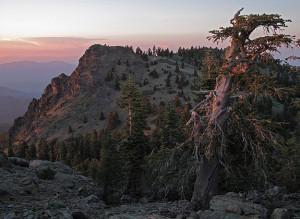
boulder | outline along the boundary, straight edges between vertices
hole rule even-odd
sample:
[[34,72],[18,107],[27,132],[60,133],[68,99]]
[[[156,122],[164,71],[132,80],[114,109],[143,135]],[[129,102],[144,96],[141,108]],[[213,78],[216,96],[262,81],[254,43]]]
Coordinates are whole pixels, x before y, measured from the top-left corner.
[[274,186],[274,187],[266,191],[266,193],[268,196],[275,197],[279,195],[282,195],[287,193],[286,187],[284,187]]
[[204,218],[209,218],[213,215],[216,214],[221,217],[220,215],[222,215],[226,218],[243,218],[252,217],[267,218],[267,209],[260,205],[249,202],[246,202],[243,198],[239,198],[236,196],[232,196],[220,195],[218,196],[214,196],[211,200],[210,205],[211,203],[210,208],[213,212],[214,213],[206,212],[205,215],[210,216],[206,217],[202,214],[203,219]]
[[8,157],[9,162],[15,165],[17,165],[23,167],[29,167],[29,161],[26,160],[21,158],[15,157]]
[[240,206],[236,205],[231,205],[227,207],[226,210],[228,212],[237,213],[235,214],[242,215],[242,211],[243,212]]
[[34,182],[34,179],[30,177],[27,177],[21,181],[22,185],[27,186]]
[[66,208],[66,204],[64,202],[57,200],[50,202],[49,205],[50,206],[55,209],[57,209]]
[[100,199],[95,195],[91,195],[87,197],[83,200],[87,201],[87,203],[94,203],[98,201]]
[[73,218],[72,214],[66,211],[62,211],[58,212],[60,213],[60,218],[69,219],[73,219]]
[[131,196],[127,195],[122,195],[121,200],[121,202],[126,203],[128,203],[132,201],[132,200]]
[[275,209],[274,209],[273,213],[272,213],[270,218],[273,219],[289,219],[291,218],[289,214],[287,209],[281,208],[277,208]]
[[42,160],[32,160],[29,162],[29,166],[32,167],[36,168],[36,167],[40,166],[44,166],[45,165],[49,166],[51,163],[50,161]]
[[78,194],[81,196],[87,197],[87,196],[91,195],[91,192],[88,190],[86,186],[81,186],[78,190]]

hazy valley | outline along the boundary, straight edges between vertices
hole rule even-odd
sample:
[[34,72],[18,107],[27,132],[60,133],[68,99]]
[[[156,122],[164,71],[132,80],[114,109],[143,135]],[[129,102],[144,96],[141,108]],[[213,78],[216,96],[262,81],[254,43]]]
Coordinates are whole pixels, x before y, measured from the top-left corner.
[[27,61],[21,61],[23,62],[18,62],[2,64],[0,66],[0,132],[7,131],[13,124],[14,119],[20,116],[24,115],[28,108],[29,103],[31,102],[32,98],[40,98],[45,87],[50,82],[52,78],[57,76],[63,72],[69,75],[75,68],[75,66],[61,61],[44,63],[39,63]]

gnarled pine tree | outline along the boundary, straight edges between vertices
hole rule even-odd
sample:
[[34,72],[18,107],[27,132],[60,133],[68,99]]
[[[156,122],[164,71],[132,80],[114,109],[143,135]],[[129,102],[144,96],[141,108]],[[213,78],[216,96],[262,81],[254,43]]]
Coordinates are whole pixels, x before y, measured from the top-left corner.
[[[217,194],[218,190],[218,179],[219,167],[226,142],[226,129],[228,121],[233,116],[232,103],[231,98],[235,91],[240,91],[240,96],[242,100],[250,93],[263,93],[273,89],[272,87],[257,70],[255,63],[258,58],[265,55],[269,52],[276,52],[278,47],[288,46],[292,43],[292,39],[289,35],[279,34],[277,32],[282,30],[290,20],[284,20],[278,14],[248,15],[240,15],[241,8],[230,22],[232,26],[209,32],[213,35],[207,38],[216,42],[223,41],[229,39],[231,42],[226,54],[226,59],[219,71],[219,75],[216,80],[215,90],[198,91],[198,93],[207,93],[206,98],[191,110],[191,117],[187,124],[194,124],[193,134],[196,156],[198,161],[196,173],[197,175],[192,198],[190,204],[190,208],[208,208],[211,197]],[[242,133],[246,135],[243,140],[245,145],[252,149],[255,155],[261,150],[254,140],[246,133]],[[262,128],[257,120],[249,120],[257,134],[272,138],[269,133]],[[252,39],[250,37],[253,32],[258,28],[262,28],[265,34],[264,36]]]

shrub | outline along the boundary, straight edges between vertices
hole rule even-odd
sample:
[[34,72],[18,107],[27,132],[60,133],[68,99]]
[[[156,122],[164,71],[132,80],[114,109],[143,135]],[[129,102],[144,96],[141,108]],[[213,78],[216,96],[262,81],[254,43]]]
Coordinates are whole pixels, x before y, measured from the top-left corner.
[[168,90],[169,95],[170,94],[172,94],[176,93],[176,91],[172,89]]
[[37,177],[44,180],[53,180],[56,173],[56,171],[55,171],[48,166],[47,168],[44,168],[40,170],[36,171]]
[[155,68],[154,70],[153,70],[149,73],[149,77],[150,76],[154,78],[159,78],[159,75],[157,71],[156,70]]

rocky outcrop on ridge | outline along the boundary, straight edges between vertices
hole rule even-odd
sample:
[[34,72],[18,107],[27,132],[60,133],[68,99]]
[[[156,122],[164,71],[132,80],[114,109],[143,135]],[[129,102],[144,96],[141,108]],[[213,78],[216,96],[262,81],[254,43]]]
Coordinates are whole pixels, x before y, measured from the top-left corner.
[[[10,130],[11,141],[13,145],[23,141],[36,143],[41,137],[45,137],[49,140],[56,138],[64,139],[70,136],[68,132],[68,124],[72,127],[73,135],[84,134],[94,129],[98,130],[106,127],[107,120],[99,120],[99,112],[102,111],[107,119],[108,112],[117,111],[122,122],[125,121],[126,113],[117,106],[116,100],[119,96],[119,91],[116,87],[116,79],[121,86],[129,76],[139,85],[139,90],[144,94],[150,96],[151,103],[158,105],[160,101],[167,101],[175,96],[179,92],[184,93],[186,99],[190,94],[192,99],[190,86],[185,86],[180,90],[175,82],[177,76],[184,75],[185,80],[193,81],[194,66],[186,64],[184,69],[179,72],[174,72],[175,68],[175,64],[179,57],[149,57],[149,62],[145,61],[129,47],[92,45],[80,59],[77,67],[70,77],[64,74],[52,79],[51,83],[46,87],[41,98],[32,100],[25,115],[16,119],[13,126]],[[158,78],[150,76],[150,72],[155,70],[159,76]],[[166,82],[168,76],[171,85],[166,88]],[[82,118],[85,113],[88,122],[84,123]]]
[[[9,131],[14,144],[23,141],[35,141],[42,137],[68,137],[67,128],[70,123],[75,133],[82,133],[86,132],[98,127],[105,126],[104,122],[98,120],[98,114],[100,110],[107,111],[117,108],[115,100],[117,97],[118,93],[114,88],[114,80],[107,82],[105,78],[108,72],[114,74],[113,79],[118,73],[110,71],[114,68],[120,72],[126,72],[128,75],[129,69],[136,72],[146,69],[140,57],[134,53],[131,49],[122,47],[112,47],[97,45],[92,45],[81,58],[77,67],[70,77],[64,74],[52,79],[51,83],[45,88],[44,93],[39,100],[35,99],[28,105],[28,110],[24,116],[15,120],[13,127]],[[83,126],[82,119],[83,114],[86,114],[89,122]],[[134,66],[126,66],[124,63],[127,59],[131,63],[135,63]],[[119,59],[122,59],[123,65],[117,65]]]

